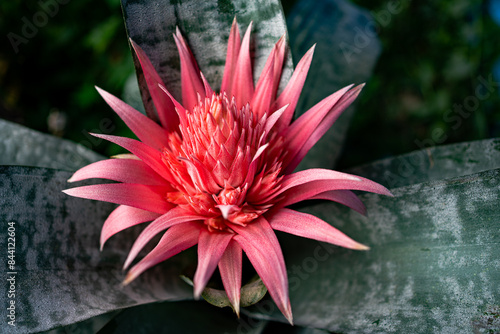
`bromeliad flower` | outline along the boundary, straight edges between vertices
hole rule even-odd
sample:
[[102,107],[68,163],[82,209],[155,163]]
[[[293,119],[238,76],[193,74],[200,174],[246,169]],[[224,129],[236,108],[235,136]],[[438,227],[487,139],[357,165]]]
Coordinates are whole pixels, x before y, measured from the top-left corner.
[[156,108],[160,124],[145,116],[117,98],[98,88],[100,94],[137,136],[139,140],[107,135],[93,134],[121,146],[131,153],[112,159],[97,162],[80,169],[71,177],[70,182],[93,178],[111,179],[120,183],[85,186],[64,190],[69,195],[121,204],[105,221],[101,236],[101,247],[113,235],[131,226],[152,221],[137,238],[123,266],[128,268],[141,249],[157,234],[165,232],[156,247],[129,270],[124,282],[128,284],[147,269],[198,243],[198,264],[194,279],[194,296],[199,297],[218,265],[224,288],[235,310],[239,311],[243,250],[280,310],[291,323],[292,317],[284,258],[274,229],[352,249],[363,250],[368,248],[353,240],[324,221],[312,215],[292,210],[286,207],[303,200],[323,199],[342,203],[360,212],[364,211],[363,203],[349,190],[360,190],[390,195],[386,188],[367,179],[327,169],[311,169],[292,173],[310,149],[331,126],[344,109],[358,96],[362,86],[348,86],[325,98],[292,123],[292,117],[312,59],[314,46],[304,55],[282,93],[277,96],[286,47],[284,36],[276,43],[255,86],[253,79],[249,48],[251,24],[242,40],[235,20],[230,33],[224,74],[220,92],[214,92],[200,72],[193,56],[178,30],[174,37],[181,59],[182,104],[175,100],[165,87],[142,49],[132,42],[145,76],[150,94]]

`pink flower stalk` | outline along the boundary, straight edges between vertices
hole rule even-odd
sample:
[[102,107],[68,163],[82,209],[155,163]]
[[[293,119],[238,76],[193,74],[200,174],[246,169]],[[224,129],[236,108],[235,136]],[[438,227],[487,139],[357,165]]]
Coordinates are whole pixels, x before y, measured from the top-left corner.
[[152,221],[137,238],[124,264],[126,270],[141,250],[157,233],[164,233],[156,247],[129,270],[124,282],[128,284],[147,269],[198,243],[198,264],[194,279],[194,296],[198,298],[218,265],[225,291],[236,312],[239,308],[242,273],[242,251],[244,251],[284,316],[292,323],[292,317],[284,258],[274,229],[352,249],[365,250],[369,248],[350,238],[324,221],[312,215],[292,210],[286,207],[303,200],[322,199],[338,202],[364,214],[364,205],[350,190],[360,190],[390,195],[386,188],[367,179],[327,169],[311,169],[292,173],[300,161],[358,95],[362,86],[348,86],[329,96],[292,122],[293,114],[313,56],[314,46],[302,58],[283,92],[277,96],[286,47],[284,36],[276,43],[255,86],[253,78],[249,48],[251,23],[242,40],[235,20],[230,33],[225,68],[220,93],[214,92],[198,69],[197,63],[179,31],[174,36],[181,59],[182,104],[175,100],[167,90],[142,49],[131,42],[141,64],[160,123],[155,122],[112,95],[98,88],[99,93],[137,136],[139,140],[107,135],[93,134],[123,147],[131,153],[112,159],[96,162],[77,171],[68,182],[92,178],[110,179],[121,183],[91,185],[64,190],[68,195],[120,204],[105,221],[100,239],[101,247],[113,235],[131,226]]

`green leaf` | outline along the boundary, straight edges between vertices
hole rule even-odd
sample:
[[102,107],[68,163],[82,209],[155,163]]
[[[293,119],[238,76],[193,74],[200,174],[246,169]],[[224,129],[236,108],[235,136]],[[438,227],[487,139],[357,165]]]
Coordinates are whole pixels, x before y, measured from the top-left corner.
[[350,169],[346,172],[358,175],[363,176],[392,188],[404,186],[429,181],[438,180],[477,173],[483,171],[500,168],[500,138],[490,139],[442,146],[430,147],[424,150],[416,151],[396,157],[381,160],[362,166]]
[[[239,0],[218,0],[204,1],[198,0],[166,1],[161,2],[150,0],[122,0],[122,5],[128,36],[143,48],[168,89],[177,99],[181,100],[180,65],[177,49],[172,35],[178,26],[189,45],[204,75],[215,90],[219,89],[221,84],[226,55],[228,37],[233,19],[237,17],[240,28],[244,31],[250,22],[254,20],[253,31],[253,38],[255,43],[254,66],[254,79],[258,78],[266,60],[273,46],[286,31],[286,24],[280,2],[276,0],[262,0],[254,2]],[[138,60],[134,58],[140,88],[146,110],[154,110]],[[288,82],[292,71],[292,58],[288,57],[282,78],[282,84]]]
[[[346,1],[316,0],[317,1],[301,0],[293,7],[287,18],[292,53],[296,63],[313,44],[317,43],[314,56],[302,94],[297,107],[298,113],[303,113],[316,103],[343,87],[352,84],[360,84],[367,81],[370,77],[381,52],[381,44],[377,37],[370,29],[373,19],[368,11]],[[332,168],[340,154],[350,121],[354,113],[354,107],[349,107],[318,143],[314,146],[300,165],[299,169],[318,167]]]
[[241,299],[240,301],[241,307],[247,307],[252,305],[256,303],[262,299],[265,295],[267,293],[267,289],[260,278],[256,277],[258,278],[243,286],[241,290]]
[[[253,305],[258,302],[264,297],[267,292],[267,289],[260,278],[257,276],[248,283],[242,286],[241,288],[240,307],[247,307]],[[206,287],[202,293],[202,297],[209,303],[213,305],[221,308],[226,307],[233,307],[225,291],[209,287]],[[191,286],[193,286],[192,280],[185,276],[180,276],[184,281]]]
[[0,165],[20,165],[40,167],[54,168],[73,171],[90,163],[103,159],[100,155],[82,146],[69,141],[35,131],[17,124],[0,119]]
[[[366,205],[368,215],[364,217],[353,211],[334,204],[317,203],[302,209],[327,221],[355,239],[372,247],[368,252],[357,252],[287,235],[279,235],[289,272],[290,294],[295,324],[338,332],[403,333],[451,333],[492,332],[500,330],[499,313],[500,287],[500,210],[498,206],[500,181],[499,156],[489,154],[498,151],[498,140],[488,140],[433,149],[437,171],[421,168],[412,181],[421,183],[393,189],[394,198],[368,194],[360,196]],[[284,321],[280,313],[269,299],[252,308],[251,315],[267,319]],[[486,155],[476,163],[465,163],[465,167],[455,171],[453,166],[463,165],[471,154],[472,149]],[[440,181],[425,182],[428,174],[430,180],[470,172],[476,173]],[[383,162],[390,173],[399,167],[398,163],[388,160]],[[408,159],[418,151],[392,160]],[[373,168],[380,171],[380,162],[374,164]],[[369,165],[362,169],[371,176]],[[479,172],[492,167],[497,169]]]
[[[195,268],[194,252],[185,251],[169,260],[167,265],[160,265],[153,268],[126,287],[120,286],[125,275],[121,267],[135,238],[143,227],[129,229],[112,238],[105,246],[103,251],[99,252],[99,238],[101,226],[115,205],[70,197],[61,192],[68,187],[67,180],[72,173],[50,169],[13,166],[9,167],[0,166],[0,214],[1,232],[0,247],[4,252],[0,275],[3,279],[3,291],[14,290],[15,296],[9,297],[7,293],[1,293],[0,317],[7,320],[7,304],[15,301],[15,327],[7,326],[11,333],[33,333],[71,324],[117,309],[160,300],[192,299],[192,291],[179,278],[180,274],[192,275]],[[12,267],[8,266],[7,255],[13,255]],[[13,276],[14,285],[5,280]]]

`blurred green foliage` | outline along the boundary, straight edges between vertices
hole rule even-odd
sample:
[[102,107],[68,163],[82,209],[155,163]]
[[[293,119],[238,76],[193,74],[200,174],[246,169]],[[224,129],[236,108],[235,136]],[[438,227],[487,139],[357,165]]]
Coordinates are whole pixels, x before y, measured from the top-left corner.
[[[481,139],[500,136],[500,78],[493,78],[492,73],[495,62],[500,61],[500,46],[498,42],[500,27],[495,24],[488,11],[488,1],[472,0],[444,1],[378,0],[352,0],[357,4],[371,11],[384,49],[371,79],[367,84],[359,99],[358,107],[347,138],[341,166],[350,166],[387,156],[395,155],[434,145]],[[490,81],[488,88],[482,83]]]
[[[108,126],[114,133],[122,131],[122,123],[103,101],[94,88],[97,85],[120,97],[127,78],[134,72],[121,12],[119,0],[98,1],[94,0],[47,0],[37,1],[33,0],[19,1],[2,1],[0,5],[0,31],[5,45],[0,50],[0,117],[23,124],[31,128],[67,138],[77,142],[89,141],[89,131],[102,132],[107,129],[99,129],[104,119],[112,120],[114,126]],[[106,154],[113,154],[115,149],[107,144],[99,143],[96,139],[90,147]],[[52,120],[62,122],[62,126],[49,126],[49,117],[52,113]]]
[[[500,29],[492,20],[488,12],[488,1],[470,0],[447,1],[375,0],[352,0],[372,12],[383,50],[374,74],[359,98],[358,109],[349,132],[340,166],[345,167],[370,161],[381,157],[399,154],[427,146],[500,136],[500,87],[495,85],[487,98],[477,99],[477,92],[486,95],[480,82],[490,80],[494,63],[500,58],[500,45],[497,41]],[[99,1],[95,0],[19,0],[0,2],[0,30],[5,45],[0,49],[0,117],[23,124],[31,128],[81,142],[88,139],[87,131],[103,132],[98,125],[105,117],[113,121],[113,134],[123,135],[129,132],[95,91],[94,84],[120,97],[126,81],[134,72],[121,14],[120,0]],[[116,146],[100,143],[91,147],[106,155],[118,153]],[[37,29],[30,38],[25,37],[27,21]],[[49,115],[64,124],[60,128],[48,125]],[[468,104],[471,110],[457,113],[454,106]],[[283,1],[286,12],[294,5],[294,0]],[[400,4],[396,11],[392,4]],[[474,97],[480,102],[474,105]]]

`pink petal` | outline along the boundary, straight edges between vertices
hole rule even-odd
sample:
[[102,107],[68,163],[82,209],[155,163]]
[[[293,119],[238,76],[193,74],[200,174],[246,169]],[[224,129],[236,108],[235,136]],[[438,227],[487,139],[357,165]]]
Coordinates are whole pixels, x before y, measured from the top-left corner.
[[270,56],[269,65],[265,67],[260,77],[258,82],[251,102],[252,110],[256,115],[258,119],[262,119],[263,115],[268,114],[273,97],[273,90],[275,77],[274,76],[274,62],[275,55],[273,51]]
[[279,207],[285,207],[305,200],[322,199],[333,201],[343,204],[365,215],[365,207],[359,198],[352,192],[348,190],[335,190],[323,191],[322,181],[313,181],[296,187],[297,188],[292,188],[283,194],[284,199],[276,205]]
[[271,296],[280,310],[289,322],[293,323],[290,303],[288,293],[288,280],[283,256],[276,236],[269,223],[261,216],[245,227],[232,224],[228,225],[238,234],[234,238],[239,244],[245,252],[260,277],[267,288]]
[[[337,103],[345,93],[349,90],[351,86],[347,86],[319,102],[291,124],[285,134],[286,146],[288,149],[288,153],[287,158],[284,163],[284,167],[288,167],[291,160],[296,156],[324,118],[331,112],[335,112],[335,107]],[[288,174],[294,170],[291,167],[286,169],[285,173]]]
[[167,181],[161,177],[143,162],[141,160],[125,159],[108,159],[93,163],[82,168],[75,172],[68,182],[74,182],[86,179],[97,178],[107,179],[127,183],[134,183],[148,185],[168,185]]
[[213,97],[211,96],[215,93],[214,92],[207,81],[203,74],[203,73],[200,72],[200,75],[204,86],[205,92],[205,96],[208,97]]
[[191,110],[198,102],[198,94],[202,99],[205,98],[205,91],[204,86],[200,76],[200,71],[197,64],[180,32],[179,29],[174,37],[179,53],[181,64],[181,75],[182,97],[183,104],[187,110]]
[[284,208],[278,211],[268,218],[273,229],[299,236],[329,243],[347,248],[359,250],[367,250],[369,248],[353,240],[344,234],[316,216]]
[[191,160],[185,158],[179,157],[179,159],[185,163],[188,172],[193,182],[197,188],[205,192],[212,193],[218,193],[222,188],[217,184],[212,175],[200,161],[193,157],[191,157]]
[[226,92],[229,99],[231,98],[233,80],[237,61],[240,50],[240,43],[241,45],[240,35],[237,23],[236,18],[235,18],[232,25],[228,42],[228,46],[225,67],[220,91],[222,93]]
[[334,201],[347,206],[353,209],[363,215],[367,214],[366,213],[366,209],[362,201],[352,192],[348,190],[331,190],[333,191],[328,191],[320,193],[310,198],[311,200],[318,199]]
[[246,178],[249,183],[251,181],[251,177],[247,176],[249,175],[247,168],[251,162],[251,156],[250,150],[246,150],[243,152],[242,150],[238,150],[238,152],[231,166],[231,174],[228,180],[228,184],[236,188],[240,186],[245,180]]
[[[386,188],[379,184],[365,178],[327,169],[309,169],[284,176],[280,188],[271,198],[275,197],[292,188],[295,194],[289,196],[300,196],[304,198],[309,198],[323,192],[334,190],[361,190],[391,196],[392,195]],[[314,182],[313,187],[306,184]]]
[[175,107],[175,111],[176,111],[179,118],[180,123],[184,126],[186,125],[186,111],[184,107],[176,100],[164,86],[160,84],[158,87],[168,96]]
[[286,48],[286,35],[284,34],[278,41],[275,45],[276,54],[274,62],[274,85],[272,90],[273,94],[272,93],[273,98],[273,100],[276,96],[280,81],[282,72]]
[[228,244],[235,235],[231,233],[217,232],[211,232],[206,229],[202,229],[200,233],[198,244],[198,266],[194,276],[194,293],[195,299],[198,299],[217,266]]
[[124,270],[128,267],[143,247],[155,236],[162,231],[172,226],[183,223],[190,222],[196,220],[200,220],[204,218],[198,215],[193,214],[179,207],[175,207],[152,222],[143,230],[134,243],[124,265]]
[[313,46],[302,58],[295,69],[291,78],[287,85],[275,102],[271,109],[274,110],[281,108],[286,105],[289,105],[285,114],[278,124],[277,129],[280,131],[288,127],[292,120],[294,112],[308,72],[313,56],[315,46]]
[[265,124],[264,132],[268,134],[282,116],[288,107],[288,105],[285,105],[285,106],[271,114],[268,118]]
[[[270,103],[274,102],[279,84],[283,67],[284,58],[286,49],[286,35],[283,35],[274,46],[265,64],[256,87],[254,98],[254,102],[256,99],[255,95],[260,95],[257,93],[259,89],[264,90],[266,95],[267,93],[271,98]],[[273,85],[267,85],[266,89],[263,88],[264,84],[268,84],[271,80]],[[254,103],[252,101],[253,110],[255,110]],[[266,110],[271,109],[266,104]],[[267,78],[268,75],[273,78]]]
[[241,290],[242,274],[242,250],[238,243],[231,239],[218,265],[225,291],[237,315],[239,316]]
[[239,109],[251,102],[254,92],[254,88],[250,50],[250,37],[252,24],[251,22],[243,38],[240,50],[234,72],[234,76],[231,91],[232,95],[227,95],[230,100],[234,96],[237,106]]
[[133,139],[123,137],[108,135],[96,134],[92,134],[93,136],[107,140],[116,144],[124,148],[134,154],[150,167],[163,178],[170,181],[172,180],[172,178],[164,163],[162,162],[161,157],[161,152],[143,143]]
[[130,227],[142,223],[153,220],[160,216],[160,214],[135,208],[125,205],[121,205],[113,211],[108,217],[104,223],[101,233],[100,239],[101,251],[105,243],[109,238],[117,233]]
[[[353,85],[350,85],[345,87],[325,98],[307,111],[291,124],[287,132],[292,138],[296,135],[301,134],[304,130],[304,126],[308,126],[308,129],[306,131],[311,133],[317,126],[322,121],[335,105],[349,90]],[[309,125],[311,123],[315,125]]]
[[152,120],[119,99],[98,87],[95,87],[99,93],[108,104],[120,117],[141,141],[150,146],[156,149],[161,149],[168,145],[168,141],[167,132],[160,126]]
[[139,60],[148,88],[150,94],[162,125],[168,132],[172,132],[176,131],[179,123],[179,119],[175,111],[174,106],[170,100],[158,87],[159,84],[163,85],[163,81],[159,76],[146,54],[136,43],[130,40],[132,46]]
[[229,215],[235,212],[238,212],[240,209],[238,205],[216,205],[216,206],[220,211],[224,219],[229,219]]
[[304,158],[307,153],[317,142],[330,128],[340,115],[356,98],[359,94],[364,85],[364,84],[357,86],[349,91],[338,101],[334,107],[320,123],[312,133],[299,151],[295,156],[288,166],[285,172],[292,172],[300,162]]
[[116,184],[103,184],[84,186],[63,190],[63,192],[71,196],[126,205],[145,210],[157,213],[162,214],[170,210],[174,206],[164,200],[164,193],[170,189],[163,186],[149,186],[138,184],[132,184],[118,183]]
[[245,184],[249,184],[253,182],[253,179],[257,170],[258,163],[258,159],[269,145],[269,143],[268,143],[260,147],[259,147],[259,148],[252,159],[252,160],[248,168],[246,177],[244,182]]
[[163,236],[155,248],[129,271],[122,285],[127,285],[140,275],[143,272],[153,266],[181,252],[182,251],[195,245],[198,241],[200,229],[203,228],[199,223],[188,222],[183,224],[177,225],[170,228]]

